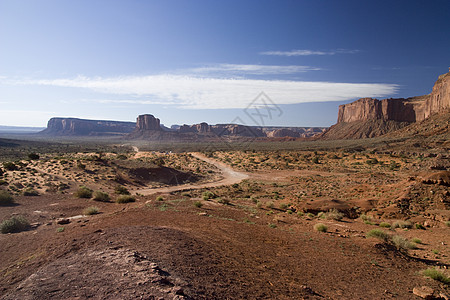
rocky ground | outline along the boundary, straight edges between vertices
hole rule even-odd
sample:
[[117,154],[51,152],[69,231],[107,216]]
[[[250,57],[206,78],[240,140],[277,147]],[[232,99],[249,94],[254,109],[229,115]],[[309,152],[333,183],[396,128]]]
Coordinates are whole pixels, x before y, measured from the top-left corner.
[[[369,150],[353,151],[243,151],[209,152],[197,157],[187,154],[145,153],[129,153],[123,157],[106,153],[99,154],[85,153],[41,156],[38,160],[18,162],[18,170],[10,171],[3,169],[4,188],[14,195],[15,204],[0,207],[1,221],[21,214],[33,225],[26,231],[0,235],[0,299],[106,299],[420,299],[429,288],[434,295],[443,299],[449,294],[449,284],[423,276],[423,270],[434,268],[449,277],[450,255],[450,234],[448,158],[445,154],[382,152]],[[112,197],[109,203],[74,197],[79,185],[106,192]],[[152,176],[137,176],[142,165],[159,174],[177,174],[181,182],[155,180]],[[114,203],[117,196],[113,191],[119,183],[136,195],[133,203]],[[228,178],[226,164],[244,181],[230,182],[217,186],[210,184]],[[98,209],[98,214],[86,216],[82,212],[93,205]],[[31,188],[38,192],[40,196],[24,196],[23,192]],[[385,232],[382,238],[370,237],[374,230]],[[163,193],[161,188],[175,187],[169,191]]]

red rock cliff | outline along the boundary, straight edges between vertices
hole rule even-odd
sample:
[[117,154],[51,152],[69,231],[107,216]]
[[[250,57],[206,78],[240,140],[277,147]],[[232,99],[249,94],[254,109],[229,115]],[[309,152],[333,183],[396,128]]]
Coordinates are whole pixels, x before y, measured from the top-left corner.
[[136,127],[135,131],[143,131],[147,130],[160,131],[162,130],[160,124],[160,120],[152,115],[150,114],[146,114],[144,115],[139,115],[137,118]]
[[424,96],[405,99],[387,99],[379,100],[371,98],[363,98],[349,104],[340,105],[338,115],[338,123],[348,123],[357,121],[380,120],[403,122],[416,122],[424,120],[433,114],[438,113],[450,108],[450,72],[439,77],[434,86],[431,94]]

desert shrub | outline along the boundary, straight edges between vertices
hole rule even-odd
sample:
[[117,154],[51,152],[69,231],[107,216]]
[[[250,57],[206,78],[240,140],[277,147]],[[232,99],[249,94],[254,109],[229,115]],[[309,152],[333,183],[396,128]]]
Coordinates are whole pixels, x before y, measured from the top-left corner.
[[23,231],[28,229],[29,227],[29,222],[22,216],[14,216],[9,219],[5,220],[1,223],[0,224],[0,232],[3,233],[13,233]]
[[386,228],[390,228],[391,226],[392,225],[386,222],[382,222],[378,225],[381,227]]
[[165,199],[161,196],[157,196],[159,197],[156,197],[156,201],[162,201]]
[[422,243],[421,239],[417,238],[413,238],[411,241],[414,243],[418,244],[422,244]]
[[57,233],[60,233],[65,231],[65,227],[58,227],[56,230]]
[[371,229],[365,236],[369,238],[372,237],[380,239],[384,241],[388,241],[390,237],[389,234],[382,230],[378,229]]
[[408,221],[399,220],[399,221],[394,222],[392,225],[393,228],[398,228],[407,229],[412,228],[412,223],[411,223]]
[[450,221],[446,221],[445,224],[447,227],[450,227]]
[[126,203],[135,202],[136,200],[134,196],[128,195],[121,195],[116,199],[116,203]]
[[192,204],[196,207],[199,208],[201,208],[203,205],[201,201],[196,201]]
[[94,200],[97,201],[103,202],[107,202],[111,199],[110,198],[109,194],[101,191],[95,191],[93,195],[94,196]]
[[129,157],[125,156],[127,155],[121,154],[117,156],[117,159],[121,160],[125,160]]
[[39,192],[31,188],[27,188],[27,189],[23,191],[23,195],[26,196],[39,196]]
[[391,170],[395,170],[399,168],[400,166],[401,165],[396,162],[392,160],[389,165],[389,169]]
[[274,208],[274,203],[272,202],[268,202],[266,205],[266,207],[271,209]]
[[288,207],[289,206],[285,203],[281,203],[279,206],[280,209],[282,210],[286,210]]
[[415,226],[416,229],[426,230],[426,229],[422,224],[416,223]]
[[230,200],[225,198],[222,198],[217,201],[217,202],[221,204],[228,205],[230,205]]
[[314,230],[321,232],[325,232],[329,229],[328,228],[325,224],[321,223],[316,223],[318,224],[315,224],[313,228],[314,228]]
[[378,163],[378,160],[375,158],[370,159],[366,160],[366,164],[370,165],[374,165]]
[[445,284],[450,284],[450,277],[446,276],[443,272],[435,268],[429,268],[427,269],[422,271],[422,275],[429,277],[433,279],[441,282]]
[[262,203],[259,201],[257,201],[256,206],[257,208],[261,208],[262,207]]
[[82,161],[77,161],[77,168],[82,169],[80,170],[85,170],[86,169],[86,165],[81,162]]
[[83,214],[86,215],[94,215],[99,213],[99,211],[98,207],[92,206],[91,207],[87,207],[87,208],[83,210]]
[[320,164],[319,158],[320,157],[316,156],[312,159],[312,162],[316,164]]
[[8,185],[8,182],[5,180],[0,180],[0,185]]
[[399,250],[406,251],[410,249],[415,249],[417,248],[416,244],[411,242],[407,239],[403,237],[398,235],[394,235],[391,239],[393,245]]
[[3,165],[4,168],[9,171],[13,171],[18,170],[18,168],[16,164],[12,162],[4,162]]
[[328,212],[324,213],[323,217],[326,219],[331,220],[331,219],[334,220],[339,221],[343,219],[344,215],[344,214],[340,212],[336,209],[330,209]]
[[122,186],[121,187],[120,185],[115,187],[115,193],[121,195],[130,195],[130,193],[126,187]]
[[285,211],[289,214],[292,214],[293,212],[293,211],[289,209]]
[[269,227],[274,229],[274,228],[278,227],[276,226],[278,225],[272,223],[268,224]]
[[205,200],[206,201],[215,197],[215,194],[210,191],[206,191],[204,192],[203,192],[202,196],[203,200]]
[[93,192],[92,190],[85,186],[81,186],[74,194],[77,198],[86,198],[88,199],[92,197]]
[[366,214],[361,214],[360,216],[360,220],[361,219],[364,221],[372,221],[372,217],[370,216],[364,215]]
[[29,159],[32,160],[37,160],[41,157],[37,154],[35,153],[29,153],[28,156]]
[[2,190],[0,190],[0,205],[9,205],[14,203],[14,199],[12,195],[6,191]]

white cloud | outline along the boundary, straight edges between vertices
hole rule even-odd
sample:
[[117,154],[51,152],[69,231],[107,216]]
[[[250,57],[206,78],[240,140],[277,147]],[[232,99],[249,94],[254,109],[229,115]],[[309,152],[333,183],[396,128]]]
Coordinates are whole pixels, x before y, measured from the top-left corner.
[[260,52],[261,55],[286,56],[302,56],[321,55],[325,55],[346,54],[354,54],[359,52],[359,50],[335,49],[337,50],[326,51],[304,50],[279,51],[270,51]]
[[272,65],[260,65],[238,64],[218,64],[209,66],[190,69],[191,72],[205,74],[211,73],[242,74],[265,75],[273,75],[292,74],[305,72],[309,71],[313,71],[322,70],[319,68],[307,66],[290,65],[286,66]]
[[291,104],[307,102],[342,101],[365,97],[380,97],[392,95],[396,93],[398,86],[394,84],[348,83],[301,81],[271,80],[239,79],[229,78],[223,79],[217,78],[170,75],[152,75],[148,76],[137,76],[106,78],[97,77],[91,78],[82,76],[71,79],[35,80],[16,81],[15,84],[28,84],[89,89],[96,92],[118,95],[126,95],[134,100],[103,100],[107,101],[133,101],[144,104],[166,104],[188,109],[216,109],[245,108],[258,95],[263,91],[277,104]]

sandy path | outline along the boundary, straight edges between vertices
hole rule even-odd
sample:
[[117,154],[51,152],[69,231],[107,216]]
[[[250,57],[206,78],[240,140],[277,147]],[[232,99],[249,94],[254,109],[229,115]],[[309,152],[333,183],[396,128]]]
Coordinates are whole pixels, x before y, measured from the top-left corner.
[[[190,153],[195,157],[206,162],[215,166],[221,171],[223,178],[217,181],[213,182],[198,184],[186,184],[174,186],[158,188],[151,188],[135,190],[133,191],[135,194],[138,193],[142,195],[149,195],[157,193],[168,193],[176,191],[192,189],[197,189],[215,187],[225,185],[229,185],[240,182],[245,179],[249,177],[248,175],[234,170],[230,167],[223,163],[211,158],[209,158],[199,153]],[[137,150],[137,147],[132,147],[136,150]]]

